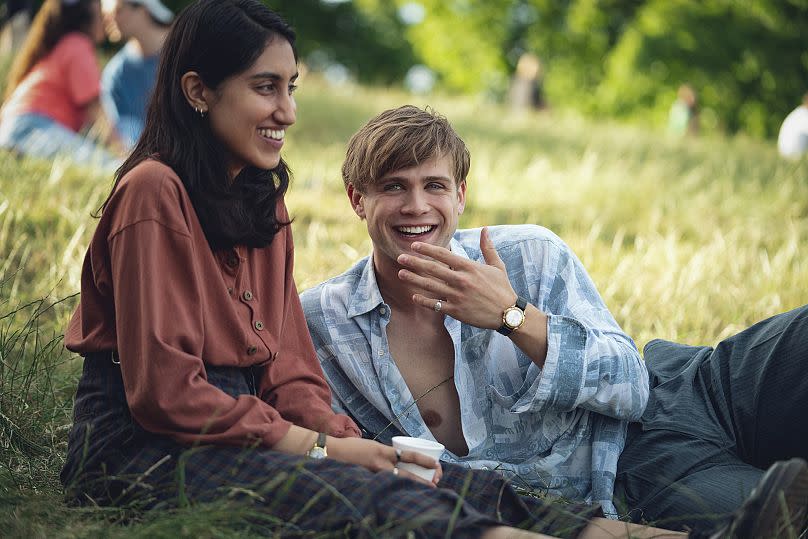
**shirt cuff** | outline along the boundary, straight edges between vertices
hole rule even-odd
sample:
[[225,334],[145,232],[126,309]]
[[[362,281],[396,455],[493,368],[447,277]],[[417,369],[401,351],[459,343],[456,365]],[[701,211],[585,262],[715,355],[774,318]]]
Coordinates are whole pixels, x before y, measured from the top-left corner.
[[540,373],[518,401],[514,405],[511,411],[515,413],[530,411],[537,411],[549,407],[562,410],[570,410],[576,407],[578,398],[583,388],[586,365],[584,359],[587,340],[587,330],[581,323],[570,317],[555,315],[547,315],[547,327],[548,343],[546,359]]

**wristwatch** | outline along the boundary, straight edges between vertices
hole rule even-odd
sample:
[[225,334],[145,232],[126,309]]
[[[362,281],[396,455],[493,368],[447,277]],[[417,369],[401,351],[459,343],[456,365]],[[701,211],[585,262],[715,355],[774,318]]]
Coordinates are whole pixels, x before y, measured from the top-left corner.
[[323,459],[327,457],[326,442],[326,433],[322,432],[319,433],[316,441],[312,448],[308,451],[306,455],[310,458],[315,459]]
[[525,310],[527,306],[527,300],[518,296],[515,305],[505,309],[502,315],[502,325],[496,330],[501,334],[507,336],[518,329],[525,322]]

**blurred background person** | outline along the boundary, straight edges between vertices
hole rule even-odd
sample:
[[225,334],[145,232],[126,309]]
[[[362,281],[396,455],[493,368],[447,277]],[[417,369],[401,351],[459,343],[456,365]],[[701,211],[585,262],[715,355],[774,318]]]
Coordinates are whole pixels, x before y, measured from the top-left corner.
[[780,128],[778,138],[778,151],[784,157],[791,159],[797,159],[808,151],[808,92],[803,97],[802,104],[789,113],[784,120]]
[[143,130],[146,108],[154,86],[160,52],[174,16],[173,12],[159,0],[103,0],[103,8],[108,36],[112,42],[126,40],[122,49],[110,59],[103,71],[101,81],[101,102],[105,113],[125,148],[132,148]]
[[668,132],[681,136],[688,135],[696,135],[699,131],[699,125],[697,101],[697,95],[693,87],[688,84],[682,84],[677,91],[677,98],[671,106],[668,117]]
[[509,93],[509,101],[512,108],[517,110],[534,109],[540,110],[546,108],[542,84],[543,74],[541,61],[534,53],[526,52],[521,55],[517,63],[516,70],[511,81]]
[[67,155],[79,162],[96,162],[104,166],[115,166],[115,158],[91,139],[80,134],[82,128],[96,124],[101,137],[108,140],[109,134],[99,101],[100,85],[100,71],[94,47],[104,39],[104,31],[99,0],[45,0],[35,17],[25,41],[9,72],[4,106],[0,110],[0,147],[12,150],[25,155],[48,158],[61,154]]
[[0,8],[0,20],[4,24],[0,30],[0,55],[4,56],[14,54],[19,48],[23,42],[26,34],[28,30],[33,12],[33,0],[8,0],[4,8]]

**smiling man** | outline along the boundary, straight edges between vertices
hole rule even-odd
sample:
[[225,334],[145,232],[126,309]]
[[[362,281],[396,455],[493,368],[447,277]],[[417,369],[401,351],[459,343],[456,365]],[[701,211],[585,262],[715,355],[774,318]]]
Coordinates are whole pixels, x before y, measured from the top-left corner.
[[350,139],[342,176],[352,209],[367,225],[374,252],[344,273],[301,294],[303,306],[320,362],[331,386],[334,410],[350,415],[366,435],[389,443],[392,436],[401,434],[437,440],[447,447],[441,460],[477,469],[496,469],[518,485],[571,499],[600,504],[606,514],[614,515],[613,490],[638,517],[680,529],[691,529],[721,537],[769,537],[804,528],[808,503],[808,424],[802,415],[808,406],[808,382],[803,363],[808,346],[808,306],[772,317],[720,343],[715,349],[652,340],[645,350],[651,377],[634,344],[613,319],[578,258],[557,235],[540,226],[516,225],[457,230],[465,205],[470,153],[444,117],[406,105],[374,117]]
[[516,484],[572,499],[600,503],[607,513],[613,512],[612,495],[618,457],[623,447],[627,421],[640,418],[648,397],[648,374],[633,341],[624,334],[604,304],[582,265],[564,242],[547,229],[536,226],[498,226],[485,229],[457,230],[458,220],[463,211],[470,157],[465,145],[443,117],[408,105],[376,116],[352,138],[342,171],[352,209],[366,222],[374,253],[343,274],[302,294],[307,319],[326,374],[333,388],[334,407],[351,415],[365,432],[387,442],[398,433],[437,440],[448,448],[442,459],[480,469],[498,469]]

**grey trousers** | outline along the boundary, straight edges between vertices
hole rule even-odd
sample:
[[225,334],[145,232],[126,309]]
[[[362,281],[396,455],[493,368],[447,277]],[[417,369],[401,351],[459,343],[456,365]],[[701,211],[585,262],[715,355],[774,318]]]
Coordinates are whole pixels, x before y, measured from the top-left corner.
[[740,505],[757,483],[766,468],[776,461],[793,457],[808,458],[808,305],[765,320],[722,342],[715,348],[687,346],[660,340],[651,341],[643,350],[650,375],[651,393],[647,409],[640,421],[630,425],[626,446],[618,465],[616,502],[631,511],[634,518],[674,529],[707,529],[725,518]]

